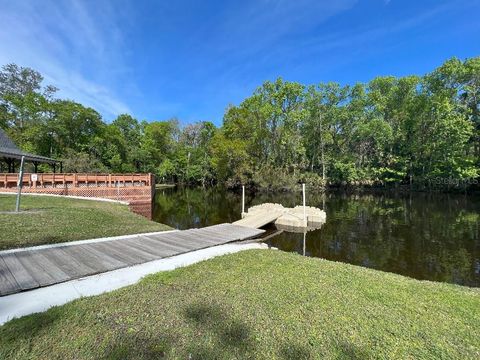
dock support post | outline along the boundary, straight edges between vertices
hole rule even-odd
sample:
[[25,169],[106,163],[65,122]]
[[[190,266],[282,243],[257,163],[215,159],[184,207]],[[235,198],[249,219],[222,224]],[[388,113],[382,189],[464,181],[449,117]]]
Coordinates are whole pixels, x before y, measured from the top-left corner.
[[243,219],[245,216],[245,186],[242,185],[242,209],[241,218]]
[[22,156],[21,159],[20,171],[19,174],[18,181],[17,185],[18,189],[16,201],[16,205],[15,212],[19,212],[20,208],[20,203],[21,191],[23,186],[23,182],[24,162],[24,156]]
[[306,209],[306,202],[305,187],[305,183],[302,184],[303,202],[303,218],[304,226],[307,226]]
[[306,230],[304,230],[303,237],[303,256],[306,256]]

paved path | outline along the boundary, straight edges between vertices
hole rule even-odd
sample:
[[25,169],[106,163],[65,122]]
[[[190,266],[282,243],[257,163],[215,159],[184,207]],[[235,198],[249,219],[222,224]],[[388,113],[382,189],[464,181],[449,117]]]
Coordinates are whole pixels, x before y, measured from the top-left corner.
[[65,243],[60,246],[42,247],[0,252],[0,296],[6,295],[63,282],[95,274],[113,270],[214,246],[256,237],[265,231],[232,224],[221,224],[203,228],[152,234],[141,234],[113,240],[94,242]]

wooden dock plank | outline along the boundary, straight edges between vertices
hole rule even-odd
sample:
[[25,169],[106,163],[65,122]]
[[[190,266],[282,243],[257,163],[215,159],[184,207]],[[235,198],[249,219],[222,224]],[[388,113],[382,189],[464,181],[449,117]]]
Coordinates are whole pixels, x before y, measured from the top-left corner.
[[149,261],[155,258],[155,256],[135,249],[131,247],[126,246],[123,241],[117,242],[112,242],[99,244],[102,248],[102,252],[106,252],[106,253],[110,254],[110,250],[112,255],[112,256],[117,254],[121,257],[125,258],[126,260],[130,259],[135,263]]
[[111,250],[112,254],[118,256],[119,260],[125,259],[125,261],[129,261],[133,264],[150,261],[156,258],[156,256],[145,252],[138,249],[133,248],[122,242],[115,241],[115,242],[104,243],[100,245],[103,246],[105,252],[110,254]]
[[20,287],[23,290],[35,288],[41,286],[29,273],[24,267],[13,252],[9,254],[5,254],[0,257],[3,259],[6,266],[10,271],[14,277],[17,283]]
[[177,251],[170,248],[158,246],[158,242],[144,237],[139,237],[134,239],[128,240],[127,243],[133,247],[138,248],[144,251],[156,255],[159,259],[166,256],[170,256],[176,253]]
[[251,228],[243,226],[239,224],[230,224],[231,226],[231,231],[242,234],[242,236],[250,238],[250,237],[257,236],[262,233],[266,231],[261,229],[255,228]]
[[[176,239],[169,238],[165,238],[167,239],[163,239],[163,241],[171,244],[174,246],[181,246],[188,249],[186,250],[188,251],[193,251],[204,247],[204,243],[191,241],[183,239],[175,238]],[[212,244],[209,245],[212,246]]]
[[197,234],[196,235],[198,239],[206,239],[211,242],[215,244],[215,245],[222,244],[234,241],[238,238],[235,234],[229,233],[231,234],[226,235],[222,238],[217,232],[211,231],[202,231]]
[[35,253],[34,251],[24,251],[16,253],[17,258],[21,263],[23,267],[27,270],[30,276],[34,278],[37,283],[41,286],[44,286],[56,283],[57,281],[53,275],[46,272],[42,266],[38,262],[34,257]]
[[0,258],[0,294],[1,296],[19,292],[21,288],[16,281],[14,277],[7,266],[3,258]]
[[231,240],[235,239],[235,235],[234,237],[232,233],[221,235],[220,231],[210,230],[203,230],[199,231],[199,234],[210,237],[211,239],[227,241],[231,241]]
[[96,260],[96,258],[79,246],[75,245],[76,246],[68,246],[61,249],[68,254],[78,262],[92,269],[92,271],[89,271],[88,274],[93,274],[103,272],[109,270],[109,266],[103,263]]
[[53,262],[65,272],[73,278],[85,276],[85,274],[93,274],[97,272],[97,270],[80,261],[62,248],[53,248],[44,252],[44,256],[46,256],[49,260]]
[[30,262],[36,262],[41,269],[46,273],[47,273],[54,279],[55,283],[65,281],[71,278],[68,274],[61,269],[57,264],[49,260],[44,254],[44,250],[36,252],[31,252]]
[[[252,237],[257,236],[264,232],[263,230],[250,229],[242,227],[237,226],[233,227],[228,231],[228,234],[224,235],[224,239],[226,238],[232,241],[239,240],[244,240]],[[209,229],[202,229],[202,233],[210,235],[213,237],[217,237],[221,236],[223,230],[221,229],[216,230],[216,229],[211,230]]]
[[97,247],[93,246],[97,244],[83,244],[78,246],[87,252],[91,256],[101,263],[109,269],[114,269],[127,266],[128,264],[122,261],[118,260],[96,248]]
[[192,244],[193,247],[202,246],[206,243],[212,245],[217,243],[213,240],[205,237],[202,240],[197,234],[193,233],[183,233],[182,231],[182,234],[177,234],[175,237],[179,242],[187,244]]
[[133,265],[137,264],[141,262],[145,262],[146,259],[142,257],[133,255],[130,251],[122,251],[121,247],[116,246],[112,246],[111,244],[100,243],[94,245],[97,250],[107,254],[113,258],[121,262],[129,265]]
[[206,233],[197,233],[193,235],[193,237],[197,242],[210,244],[213,246],[214,246],[220,243],[226,243],[225,239],[221,239],[217,237],[210,235]]
[[162,245],[170,248],[181,253],[187,251],[191,251],[192,247],[186,244],[183,244],[179,243],[178,239],[172,238],[174,239],[165,236],[160,238],[158,237],[153,238],[153,237],[145,235],[145,237],[151,240],[157,242],[158,246],[162,246]]
[[213,239],[220,239],[224,240],[229,238],[229,234],[222,234],[217,230],[197,229],[195,229],[193,233],[193,235],[205,235],[209,236]]
[[[140,256],[146,260],[144,261],[151,261],[159,258],[159,255],[156,254],[146,250],[129,242],[122,242],[117,245],[119,245],[121,249],[125,249],[125,251],[129,251],[137,256]],[[161,258],[165,255],[160,255]]]
[[161,247],[165,249],[167,249],[174,252],[174,254],[178,254],[186,252],[191,251],[190,249],[185,246],[179,246],[174,243],[167,241],[159,240],[155,240],[156,244],[155,246]]
[[199,244],[199,243],[192,239],[190,234],[185,236],[180,234],[174,233],[170,234],[167,234],[169,235],[162,237],[162,241],[165,241],[177,246],[180,246],[185,247],[189,250],[191,250],[196,249]]

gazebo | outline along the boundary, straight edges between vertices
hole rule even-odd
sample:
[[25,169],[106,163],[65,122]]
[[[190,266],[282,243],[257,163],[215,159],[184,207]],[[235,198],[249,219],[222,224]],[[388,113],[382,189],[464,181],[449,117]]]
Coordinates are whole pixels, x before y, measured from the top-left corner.
[[62,172],[62,163],[61,161],[46,157],[32,154],[23,151],[18,148],[2,129],[0,129],[0,159],[3,159],[6,163],[8,167],[8,172],[11,173],[15,172],[15,162],[21,160],[23,156],[25,161],[33,163],[36,174],[37,168],[39,163],[46,163],[51,165],[55,174],[56,166],[58,163],[60,166],[60,172]]

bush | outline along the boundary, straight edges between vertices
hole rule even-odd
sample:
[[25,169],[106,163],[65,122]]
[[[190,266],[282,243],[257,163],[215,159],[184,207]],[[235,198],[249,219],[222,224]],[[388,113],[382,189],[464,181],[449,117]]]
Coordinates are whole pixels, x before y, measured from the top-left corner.
[[326,180],[323,180],[322,176],[316,173],[312,172],[306,172],[304,173],[303,173],[300,179],[300,182],[304,183],[310,188],[319,190],[324,189],[325,189],[326,185]]
[[286,170],[276,168],[270,165],[266,165],[256,171],[252,176],[252,180],[253,186],[257,188],[262,190],[273,191],[290,191],[294,189],[302,180],[303,175],[298,175],[290,173]]
[[354,163],[350,162],[345,163],[341,162],[334,162],[331,167],[329,172],[328,177],[331,183],[336,184],[341,184],[343,185],[350,184],[360,179],[359,177]]

